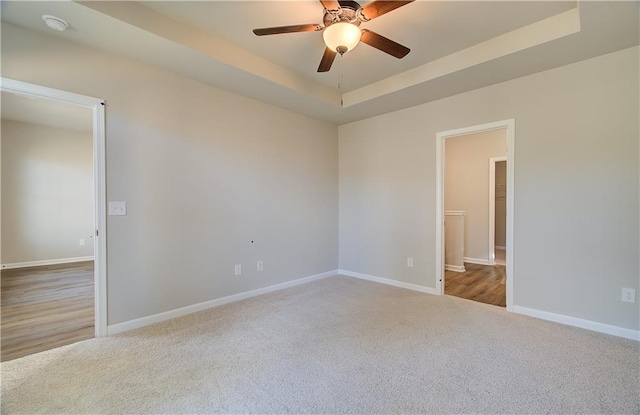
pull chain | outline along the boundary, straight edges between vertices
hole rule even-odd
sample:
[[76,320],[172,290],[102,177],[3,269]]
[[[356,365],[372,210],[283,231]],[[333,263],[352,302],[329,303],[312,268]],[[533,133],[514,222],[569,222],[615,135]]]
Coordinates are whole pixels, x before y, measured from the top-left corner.
[[343,106],[342,94],[343,74],[343,67],[342,60],[343,56],[341,53],[339,56],[339,64],[338,62],[339,68],[339,75],[338,88],[340,93],[341,101],[341,106]]

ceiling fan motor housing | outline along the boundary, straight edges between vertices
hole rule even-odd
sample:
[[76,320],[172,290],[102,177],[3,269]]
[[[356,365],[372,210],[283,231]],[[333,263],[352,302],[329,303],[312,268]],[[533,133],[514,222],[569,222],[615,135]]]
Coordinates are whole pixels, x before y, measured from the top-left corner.
[[359,26],[362,20],[358,17],[358,10],[361,9],[359,4],[354,1],[346,0],[348,1],[339,1],[340,5],[340,10],[325,10],[323,18],[323,23],[325,27],[327,27],[334,23],[341,22],[347,22]]

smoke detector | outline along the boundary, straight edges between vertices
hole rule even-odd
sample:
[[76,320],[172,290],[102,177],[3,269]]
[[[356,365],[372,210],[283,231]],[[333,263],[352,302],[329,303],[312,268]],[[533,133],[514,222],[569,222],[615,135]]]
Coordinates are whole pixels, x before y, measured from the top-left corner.
[[69,24],[64,20],[55,16],[49,15],[43,15],[42,18],[48,27],[54,30],[62,32],[66,30],[69,26]]

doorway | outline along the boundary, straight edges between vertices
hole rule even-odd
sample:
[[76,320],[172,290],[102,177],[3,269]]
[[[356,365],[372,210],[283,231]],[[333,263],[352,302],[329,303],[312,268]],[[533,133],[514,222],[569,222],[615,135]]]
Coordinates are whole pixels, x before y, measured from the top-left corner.
[[2,264],[2,360],[8,360],[88,338],[106,336],[106,288],[104,114],[104,104],[102,100],[13,80],[2,78],[0,85],[2,96],[2,201],[2,249],[0,257]]
[[495,265],[506,266],[506,216],[507,172],[507,162],[506,157],[493,157],[489,159],[489,258],[490,260],[489,265]]
[[[436,217],[436,290],[444,295],[448,274],[450,283],[454,282],[454,276],[462,272],[475,273],[473,277],[482,282],[492,279],[504,282],[504,304],[510,312],[513,307],[513,211],[514,137],[515,120],[512,119],[441,132],[436,135],[437,194]],[[493,157],[484,158],[482,173],[476,176],[484,176],[484,186],[482,192],[485,202],[480,202],[484,208],[475,213],[467,212],[468,206],[476,206],[458,201],[445,205],[446,196],[445,183],[447,168],[445,145],[450,138],[452,143],[457,138],[473,135],[481,136],[496,130],[503,130],[506,143],[506,156],[492,156],[504,158],[506,170],[506,182],[504,188],[504,201],[506,213],[505,234],[505,263],[502,274],[486,275],[487,271],[495,268],[495,185],[489,185],[486,160]],[[460,269],[452,269],[449,265],[445,267],[446,243],[451,250],[451,243],[445,240],[445,217],[453,211],[459,216],[462,211],[464,220],[463,245],[466,249],[462,255],[464,263]],[[483,221],[484,236],[482,241],[472,246],[464,242],[468,239],[479,240],[477,229],[478,221]],[[464,180],[457,178],[456,182],[463,187],[470,184],[469,181],[477,181],[473,175],[471,180]],[[494,195],[487,196],[487,188],[494,190]],[[479,286],[478,291],[482,292],[484,288]],[[471,281],[471,277],[466,279],[465,283]],[[468,226],[469,221],[475,226]],[[489,215],[488,210],[494,210]],[[490,161],[490,170],[493,165]]]

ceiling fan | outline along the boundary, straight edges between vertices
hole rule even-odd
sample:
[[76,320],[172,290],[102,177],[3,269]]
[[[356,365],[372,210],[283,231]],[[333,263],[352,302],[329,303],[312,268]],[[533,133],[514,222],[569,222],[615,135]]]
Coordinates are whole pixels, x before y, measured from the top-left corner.
[[409,53],[410,49],[370,30],[359,28],[360,24],[369,21],[414,1],[415,0],[376,0],[362,7],[355,1],[346,0],[319,0],[324,7],[323,24],[307,24],[253,29],[254,35],[261,36],[288,33],[316,31],[322,31],[326,47],[317,71],[322,72],[329,71],[337,54],[342,55],[356,46],[361,41],[388,54],[400,59]]

